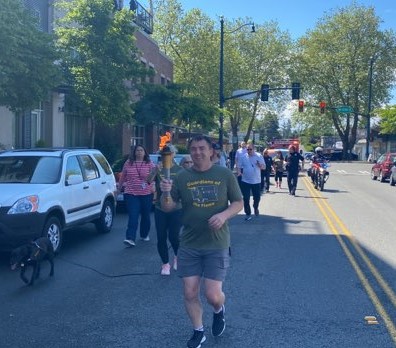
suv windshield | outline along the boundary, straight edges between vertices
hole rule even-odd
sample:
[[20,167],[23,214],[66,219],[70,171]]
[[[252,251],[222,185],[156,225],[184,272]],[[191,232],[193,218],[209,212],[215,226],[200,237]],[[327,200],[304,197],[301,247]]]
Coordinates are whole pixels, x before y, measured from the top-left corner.
[[0,157],[0,183],[20,183],[43,184],[52,184],[59,181],[61,162],[61,158],[55,157],[29,156],[8,156],[6,157]]

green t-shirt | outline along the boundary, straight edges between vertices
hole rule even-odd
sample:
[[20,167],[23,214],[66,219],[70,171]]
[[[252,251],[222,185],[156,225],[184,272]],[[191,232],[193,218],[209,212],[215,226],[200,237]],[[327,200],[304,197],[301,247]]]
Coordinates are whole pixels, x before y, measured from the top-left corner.
[[202,249],[225,249],[229,247],[230,243],[230,235],[227,221],[220,230],[215,231],[209,228],[208,219],[212,216],[225,210],[231,202],[242,200],[242,195],[236,179],[233,173],[227,168],[213,164],[212,167],[206,171],[200,172],[190,168],[179,172],[174,181],[171,193],[172,197],[176,202],[180,200],[182,205],[183,213],[183,227],[181,236],[180,245],[191,248]]

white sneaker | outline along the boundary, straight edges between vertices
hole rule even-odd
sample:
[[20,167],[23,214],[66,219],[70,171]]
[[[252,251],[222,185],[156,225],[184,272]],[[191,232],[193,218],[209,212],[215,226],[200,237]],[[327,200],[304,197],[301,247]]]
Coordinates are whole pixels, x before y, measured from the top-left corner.
[[135,246],[135,242],[132,240],[126,239],[122,242],[125,242],[123,243],[129,247]]
[[173,268],[176,272],[177,268],[177,256],[175,256],[173,262]]
[[165,264],[163,264],[162,267],[161,271],[161,275],[170,275],[170,268],[171,268],[169,263]]
[[148,235],[147,237],[143,238],[141,238],[142,241],[146,241],[146,242],[150,241],[150,239]]

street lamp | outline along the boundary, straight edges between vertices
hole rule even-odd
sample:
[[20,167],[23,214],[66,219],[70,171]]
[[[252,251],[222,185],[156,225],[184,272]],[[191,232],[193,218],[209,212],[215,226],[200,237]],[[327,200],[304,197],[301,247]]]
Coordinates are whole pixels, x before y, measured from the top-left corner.
[[[224,19],[222,16],[220,19],[220,48],[219,83],[219,106],[220,110],[219,121],[219,144],[222,149],[223,146],[224,121],[224,117],[223,110],[225,101],[224,92],[224,32]],[[255,32],[255,28],[254,23],[246,23],[233,30],[226,33],[232,33],[237,31],[246,26],[251,25],[252,27],[251,32]]]
[[371,110],[372,90],[372,81],[373,69],[373,65],[377,57],[373,55],[370,60],[369,75],[369,79],[368,100],[367,120],[366,131],[366,160],[368,160],[369,154],[370,131],[370,118]]

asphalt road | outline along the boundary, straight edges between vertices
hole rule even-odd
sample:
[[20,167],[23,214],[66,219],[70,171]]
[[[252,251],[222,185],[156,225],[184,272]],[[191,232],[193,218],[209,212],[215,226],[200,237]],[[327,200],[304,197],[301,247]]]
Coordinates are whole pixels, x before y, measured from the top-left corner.
[[[225,283],[227,328],[223,336],[215,339],[210,335],[211,311],[205,302],[204,320],[208,338],[202,347],[302,347],[306,348],[331,347],[371,347],[386,348],[395,346],[393,324],[396,319],[393,291],[396,287],[395,230],[392,225],[396,195],[396,188],[369,180],[369,165],[362,163],[338,163],[332,165],[330,177],[323,192],[315,191],[304,176],[300,177],[297,197],[289,196],[286,189],[278,190],[271,186],[271,192],[263,196],[260,205],[260,216],[245,223],[243,212],[231,221],[232,243],[232,264]],[[151,242],[139,242],[135,248],[125,248],[122,243],[126,221],[126,214],[118,214],[112,233],[105,235],[97,234],[93,226],[89,224],[68,234],[62,252],[56,259],[54,278],[48,278],[49,267],[43,266],[41,279],[32,287],[24,286],[17,273],[9,271],[7,255],[0,255],[0,346],[16,348],[29,346],[36,347],[185,347],[191,328],[183,306],[181,281],[174,272],[170,277],[160,276],[160,261],[156,250],[154,225],[151,230]],[[364,316],[375,316],[378,324],[368,324]],[[380,278],[389,286],[388,292],[383,290]]]

